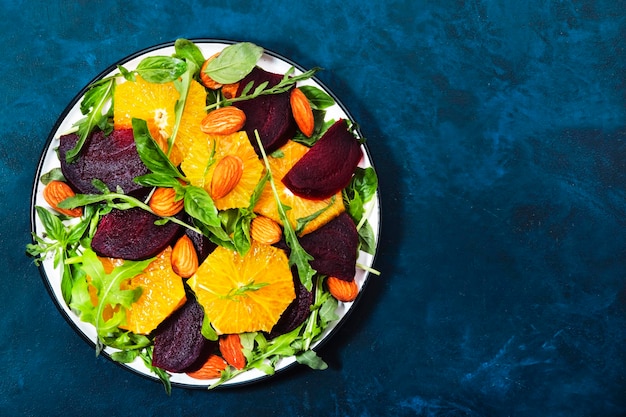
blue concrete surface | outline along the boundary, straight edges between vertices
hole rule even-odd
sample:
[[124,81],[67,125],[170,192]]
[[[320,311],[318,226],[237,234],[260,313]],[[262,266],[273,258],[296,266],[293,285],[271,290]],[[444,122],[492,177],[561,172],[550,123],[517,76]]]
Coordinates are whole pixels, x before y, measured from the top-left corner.
[[[626,2],[622,0],[438,1],[222,1],[218,2],[92,1],[65,2],[1,0],[0,13],[6,20],[0,29],[2,94],[0,169],[0,235],[3,274],[0,289],[0,357],[0,416],[155,416],[514,416],[626,416],[626,52]],[[24,247],[30,240],[30,192],[41,149],[58,116],[75,94],[103,69],[135,51],[180,37],[248,40],[286,56],[305,67],[325,67],[319,77],[347,105],[363,130],[379,173],[382,193],[383,229],[376,266],[383,276],[371,280],[352,317],[320,352],[331,367],[323,372],[297,367],[265,383],[240,388],[207,392],[175,388],[168,398],[159,383],[143,379],[96,355],[59,315]]]

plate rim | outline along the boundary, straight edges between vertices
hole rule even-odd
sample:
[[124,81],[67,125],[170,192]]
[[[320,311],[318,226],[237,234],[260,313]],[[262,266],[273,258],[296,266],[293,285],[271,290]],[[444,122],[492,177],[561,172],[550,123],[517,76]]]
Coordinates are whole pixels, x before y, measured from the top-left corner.
[[[101,71],[76,93],[57,118],[50,131],[42,148],[33,180],[31,189],[30,208],[30,221],[31,241],[35,243],[34,236],[36,229],[36,202],[38,186],[47,154],[58,130],[65,120],[70,112],[80,101],[93,83],[116,69],[118,65],[122,65],[140,56],[174,46],[176,41],[168,41],[146,47],[123,57]],[[78,334],[90,347],[95,348],[95,342],[79,328],[63,307],[62,302],[55,294],[43,263],[38,265],[40,276],[47,291],[54,305],[64,319],[70,326],[74,333]],[[318,341],[312,350],[317,351],[323,347],[336,333],[349,318],[359,303],[361,294],[368,284],[371,273],[366,271],[359,296],[323,339]],[[258,383],[294,368],[298,362],[294,360],[275,371],[273,375],[262,375],[241,381],[235,381],[219,385],[217,389],[230,389]],[[379,253],[382,218],[381,193],[379,186],[375,194],[378,217],[378,222],[374,231],[377,238],[375,244],[375,250],[372,255],[371,266],[375,264]],[[332,90],[315,75],[310,78],[335,100],[335,102],[351,122],[356,123],[354,117],[344,104]],[[151,381],[160,382],[158,376],[146,373],[132,367],[127,364],[113,360],[109,352],[104,350],[100,353],[109,361],[124,369]],[[263,53],[280,60],[305,73],[305,68],[291,59],[263,46]],[[202,38],[187,39],[195,44],[234,44],[240,42],[231,39],[213,38]],[[186,389],[197,389],[206,390],[211,384],[190,384],[171,380],[171,386]],[[362,147],[367,156],[369,164],[377,173],[369,148],[365,142]],[[355,129],[360,137],[364,138],[358,124]]]

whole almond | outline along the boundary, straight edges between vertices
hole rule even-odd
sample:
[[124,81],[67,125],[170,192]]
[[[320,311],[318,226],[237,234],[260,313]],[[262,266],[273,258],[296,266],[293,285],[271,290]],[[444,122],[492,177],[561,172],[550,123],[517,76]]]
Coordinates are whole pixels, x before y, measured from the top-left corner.
[[205,71],[209,63],[219,55],[219,52],[205,60],[201,67],[200,72],[200,80],[204,86],[211,89],[216,90],[222,87],[222,84],[217,82],[210,77]]
[[163,217],[169,217],[177,214],[184,208],[184,201],[182,198],[176,201],[176,192],[174,188],[162,187],[158,187],[152,195],[149,202],[149,206],[156,215]]
[[326,281],[327,286],[330,293],[335,298],[339,301],[346,302],[354,301],[357,296],[359,291],[358,286],[355,280],[348,281],[344,280],[334,277],[328,277]]
[[201,131],[207,134],[218,135],[230,135],[242,129],[245,124],[246,118],[245,113],[237,107],[231,106],[219,108],[208,113],[203,119],[200,126]]
[[298,127],[305,136],[309,137],[313,134],[314,128],[314,116],[309,101],[303,92],[298,88],[294,88],[290,95],[290,103],[293,117]]
[[224,360],[230,365],[237,369],[243,369],[246,364],[246,359],[243,353],[243,347],[241,343],[240,336],[237,334],[220,335],[219,344],[219,350]]
[[212,354],[202,366],[202,367],[197,370],[191,372],[187,372],[187,375],[195,379],[212,379],[221,377],[221,372],[227,368],[228,364],[223,358],[216,354]]
[[282,230],[279,224],[270,218],[262,216],[258,216],[251,221],[250,232],[251,238],[263,244],[270,245],[279,242],[282,236]]
[[53,180],[46,185],[43,191],[43,196],[46,202],[56,211],[71,217],[79,217],[83,215],[82,207],[78,207],[71,209],[58,208],[58,204],[70,197],[74,197],[76,194],[67,183],[57,180]]
[[210,188],[211,197],[215,200],[217,200],[225,196],[234,189],[240,180],[243,172],[243,161],[238,156],[228,155],[218,162],[214,170]]
[[221,91],[225,98],[230,99],[231,99],[237,96],[237,92],[239,88],[240,83],[238,81],[237,83],[227,84],[223,85]]
[[189,278],[197,271],[199,263],[197,252],[191,239],[186,235],[184,235],[177,240],[172,250],[171,257],[171,265],[174,272],[182,278]]

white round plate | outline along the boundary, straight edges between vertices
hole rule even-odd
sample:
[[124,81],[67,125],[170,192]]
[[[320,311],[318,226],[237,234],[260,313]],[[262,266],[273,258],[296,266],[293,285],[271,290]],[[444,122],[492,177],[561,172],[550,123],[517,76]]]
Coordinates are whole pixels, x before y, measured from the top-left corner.
[[[41,156],[33,187],[32,196],[31,227],[36,235],[41,236],[44,230],[43,226],[35,211],[35,206],[49,207],[42,195],[43,187],[39,179],[41,175],[60,165],[56,152],[60,136],[69,130],[76,121],[83,117],[80,111],[80,102],[89,85],[80,91],[67,107],[56,123],[48,138]],[[95,346],[96,334],[94,326],[81,320],[64,302],[61,292],[61,269],[54,268],[52,259],[47,258],[42,261],[40,268],[43,281],[57,307],[67,321],[90,345]],[[175,53],[173,42],[152,47],[138,52],[111,66],[95,78],[92,82],[113,74],[117,72],[117,65],[121,65],[130,70],[134,69],[143,58],[150,56],[170,56]],[[284,74],[293,66],[297,75],[304,72],[303,68],[288,59],[266,49],[258,64],[262,68],[271,72]],[[354,121],[347,109],[327,87],[314,77],[300,84],[305,85],[313,85],[323,90],[335,99],[336,104],[327,110],[326,119],[346,119]],[[317,348],[323,343],[327,341],[340,324],[346,320],[356,302],[340,303],[337,310],[338,320],[330,324],[312,348]],[[205,57],[211,56],[234,42],[225,40],[193,39],[192,41],[199,47]],[[368,220],[373,229],[377,244],[380,230],[380,201],[378,191],[376,197],[371,200],[367,208]],[[270,377],[256,369],[241,374],[221,385],[222,387],[235,386],[259,381]],[[213,381],[203,381],[194,379],[184,374],[171,374],[171,385],[188,388],[207,388]],[[159,381],[158,377],[149,371],[140,359],[128,364],[118,364],[138,374]],[[369,268],[373,265],[375,256],[360,251],[357,262]],[[357,268],[355,279],[362,290],[370,274],[362,269]],[[295,357],[288,357],[279,361],[276,368],[277,373],[296,363]],[[360,166],[365,167],[372,166],[372,162],[368,149],[363,144],[364,156]],[[104,355],[110,358],[111,348],[105,348]]]

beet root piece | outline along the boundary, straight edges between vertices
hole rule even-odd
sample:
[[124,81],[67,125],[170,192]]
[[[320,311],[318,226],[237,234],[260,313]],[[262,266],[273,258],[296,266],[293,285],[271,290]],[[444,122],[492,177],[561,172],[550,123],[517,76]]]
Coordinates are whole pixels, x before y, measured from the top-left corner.
[[182,372],[194,365],[210,343],[201,333],[204,311],[193,295],[188,295],[186,303],[158,326],[155,332],[152,365],[170,372]]
[[[252,99],[239,102],[232,104],[244,112],[246,116],[246,121],[244,128],[252,145],[259,156],[261,156],[254,131],[257,130],[266,153],[270,154],[285,144],[296,133],[296,124],[292,115],[290,101],[290,91],[278,94],[262,95]],[[248,83],[253,82],[252,92],[260,84],[267,81],[270,88],[282,81],[283,75],[268,72],[256,66],[240,83],[237,95],[239,96]]]
[[154,225],[158,217],[140,208],[133,208],[126,210],[113,210],[101,218],[91,243],[92,248],[98,255],[129,260],[136,260],[147,259],[160,253],[176,236],[180,228],[176,223],[168,222],[163,225]]
[[344,212],[320,228],[300,238],[300,245],[314,258],[310,263],[312,267],[319,273],[348,281],[353,280],[356,272],[356,264],[358,245],[358,232],[354,223],[348,214]]
[[114,130],[108,137],[101,131],[93,133],[86,141],[77,160],[72,163],[67,163],[65,157],[67,152],[74,148],[78,140],[78,135],[74,134],[65,135],[60,137],[59,155],[63,174],[70,184],[81,193],[99,193],[98,189],[93,186],[92,179],[99,179],[107,185],[110,190],[115,191],[118,186],[127,194],[132,194],[142,190],[148,190],[133,181],[135,177],[146,174],[150,172],[141,160],[137,152],[132,129]]
[[363,154],[361,147],[356,137],[349,131],[346,119],[335,122],[311,148],[287,173],[282,180],[286,187],[295,194],[301,197],[311,199],[322,199],[329,198],[347,186]]
[[297,270],[296,268],[292,268],[292,273],[294,277],[294,284],[296,297],[289,306],[288,306],[270,332],[269,337],[273,338],[289,332],[295,329],[307,319],[311,313],[310,308],[313,302],[313,292],[306,289],[298,277]]

